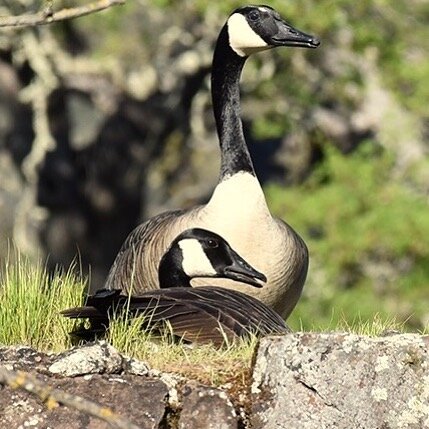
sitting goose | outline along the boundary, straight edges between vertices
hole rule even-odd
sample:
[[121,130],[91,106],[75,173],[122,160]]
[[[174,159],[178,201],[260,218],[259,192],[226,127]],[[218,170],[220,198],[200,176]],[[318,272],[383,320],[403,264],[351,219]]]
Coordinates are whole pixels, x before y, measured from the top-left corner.
[[242,281],[252,286],[261,287],[266,280],[265,276],[254,269],[236,253],[222,237],[206,230],[196,228],[185,231],[176,238],[161,260],[159,268],[159,281],[161,289],[145,292],[138,296],[130,296],[122,295],[120,290],[101,289],[87,299],[86,306],[65,310],[61,313],[68,318],[88,318],[91,323],[91,328],[74,331],[75,335],[91,340],[95,334],[104,334],[109,324],[109,319],[116,310],[127,308],[129,317],[144,313],[148,316],[142,320],[146,328],[155,329],[164,323],[169,322],[173,334],[189,342],[210,343],[220,347],[226,339],[229,344],[238,338],[243,338],[252,334],[259,336],[275,333],[285,333],[290,331],[280,316],[255,298],[237,291],[213,286],[207,286],[192,288],[190,282],[193,277],[219,277]]
[[[267,275],[267,284],[261,289],[253,289],[243,282],[223,281],[221,286],[232,288],[254,296],[286,318],[295,306],[300,295],[308,270],[308,251],[304,242],[289,225],[271,215],[253,166],[243,134],[240,110],[239,80],[244,63],[250,54],[279,46],[316,48],[319,44],[318,39],[294,29],[281,18],[277,11],[267,6],[246,6],[237,9],[232,13],[219,34],[213,58],[211,87],[214,113],[221,150],[221,162],[219,182],[207,204],[187,210],[165,212],[150,219],[133,230],[124,243],[111,268],[105,284],[106,289],[120,289],[125,292],[141,293],[157,286],[157,270],[160,259],[174,238],[184,230],[193,227],[206,228],[216,232],[226,239],[248,262]],[[207,280],[199,279],[192,284],[198,286],[207,284]]]

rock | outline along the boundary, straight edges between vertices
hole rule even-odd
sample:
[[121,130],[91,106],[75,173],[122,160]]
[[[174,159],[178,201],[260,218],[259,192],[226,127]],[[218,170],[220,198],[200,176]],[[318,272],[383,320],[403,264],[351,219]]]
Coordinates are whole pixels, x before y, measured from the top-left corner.
[[238,425],[238,421],[236,412],[226,393],[219,389],[209,388],[205,386],[199,385],[193,382],[189,382],[184,387],[182,391],[183,397],[182,408],[179,421],[179,429],[197,429],[201,428],[212,429],[237,429]]
[[341,333],[325,334],[299,333],[297,334],[262,339],[258,350],[253,374],[251,422],[254,429],[262,428],[266,429],[284,427],[307,429],[317,428],[354,429],[382,428],[389,429],[420,429],[429,427],[429,336],[406,334],[373,338]]
[[127,373],[135,375],[148,375],[150,370],[146,363],[140,361],[133,358],[126,357],[123,361],[123,367],[126,371]]
[[[158,428],[164,418],[166,401],[168,390],[166,385],[159,380],[143,377],[127,376],[95,375],[82,377],[54,379],[39,374],[37,378],[46,382],[51,386],[96,402],[100,405],[108,407],[129,420],[143,429],[153,429]],[[0,388],[0,428],[21,428],[30,427],[64,429],[108,429],[112,427],[103,421],[67,407],[59,407],[49,410],[41,401],[22,391],[15,391],[8,388]]]
[[[211,428],[228,429],[237,428],[238,420],[234,407],[225,391],[192,382],[180,376],[151,369],[144,363],[119,354],[117,350],[105,342],[101,342],[70,350],[58,355],[38,352],[28,347],[0,347],[0,364],[11,370],[25,370],[52,389],[58,389],[94,402],[101,406],[106,407],[143,429],[167,428]],[[26,391],[16,390],[0,385],[0,427],[23,428],[28,427],[66,429],[109,429],[108,424],[96,418],[66,406],[62,406],[50,409],[37,398]]]
[[58,358],[49,368],[50,373],[71,377],[88,374],[115,373],[119,372],[122,368],[122,363],[123,359],[116,349],[104,341],[73,349],[62,354]]
[[[387,330],[381,337],[375,338],[342,333],[299,333],[262,339],[255,357],[252,383],[237,396],[237,391],[230,396],[226,390],[234,392],[232,384],[223,388],[210,387],[184,377],[151,369],[146,364],[119,354],[114,348],[103,342],[75,349],[59,355],[41,353],[27,347],[0,348],[0,364],[11,370],[25,370],[50,387],[94,401],[100,406],[107,407],[141,428],[185,429],[248,429],[295,428],[308,429],[429,429],[429,337],[415,334],[400,334]],[[0,384],[0,428],[23,428],[28,427],[64,429],[108,429],[107,423],[67,406],[62,406],[50,409],[32,394]],[[82,366],[75,360],[82,360]]]
[[30,368],[34,370],[44,370],[51,362],[51,360],[47,354],[37,351],[31,347],[23,346],[13,346],[11,347],[0,347],[0,364],[11,370],[22,370],[26,371]]
[[[162,374],[170,383],[165,383],[156,371],[152,371],[142,362],[122,356],[111,346],[104,341],[71,350],[58,355],[38,352],[28,347],[0,347],[0,363],[10,370],[25,370],[50,387],[94,401],[99,405],[107,407],[144,429],[159,428],[164,418],[169,404],[177,400],[177,393],[172,387],[174,377]],[[24,391],[12,389],[8,386],[4,387],[0,385],[0,428],[7,427],[17,428],[32,427],[64,429],[86,428],[95,429],[106,429],[110,427],[107,423],[73,409],[62,406],[49,410],[39,399]],[[136,377],[135,373],[144,374]],[[174,396],[170,402],[170,395]]]

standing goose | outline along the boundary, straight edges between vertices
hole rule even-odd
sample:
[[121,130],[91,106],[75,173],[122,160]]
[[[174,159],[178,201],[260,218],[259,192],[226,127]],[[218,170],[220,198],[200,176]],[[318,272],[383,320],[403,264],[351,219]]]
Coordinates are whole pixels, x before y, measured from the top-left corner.
[[91,325],[89,329],[80,329],[74,334],[88,339],[97,334],[103,334],[109,325],[109,321],[114,312],[126,308],[130,317],[144,313],[143,324],[150,329],[156,329],[168,321],[172,333],[186,341],[200,343],[212,343],[219,347],[226,340],[230,343],[239,338],[243,338],[252,334],[259,336],[275,333],[285,333],[289,331],[282,318],[275,312],[255,298],[237,291],[213,286],[207,286],[192,288],[190,282],[193,277],[219,277],[242,281],[252,286],[261,287],[267,278],[249,265],[218,235],[202,229],[194,228],[185,231],[177,237],[161,260],[159,268],[159,282],[161,289],[145,292],[138,296],[128,296],[121,294],[121,290],[110,290],[102,289],[88,299],[85,307],[72,308],[61,312],[65,316],[71,318],[89,318]]
[[[319,44],[318,39],[295,29],[285,22],[275,10],[267,6],[246,6],[237,9],[231,14],[218,37],[213,58],[211,87],[214,113],[221,152],[221,164],[219,181],[208,203],[188,210],[166,212],[152,218],[134,229],[124,243],[111,268],[105,285],[107,289],[119,289],[139,294],[157,286],[157,272],[159,261],[174,238],[184,230],[193,227],[206,228],[216,232],[226,239],[248,262],[267,275],[267,284],[261,289],[253,289],[243,282],[223,281],[222,286],[242,291],[257,298],[286,318],[295,306],[300,295],[306,277],[308,265],[308,253],[305,243],[289,225],[271,215],[253,166],[243,134],[240,110],[239,80],[244,63],[250,54],[279,46],[316,48]],[[207,284],[207,280],[199,279],[192,283],[197,286]]]

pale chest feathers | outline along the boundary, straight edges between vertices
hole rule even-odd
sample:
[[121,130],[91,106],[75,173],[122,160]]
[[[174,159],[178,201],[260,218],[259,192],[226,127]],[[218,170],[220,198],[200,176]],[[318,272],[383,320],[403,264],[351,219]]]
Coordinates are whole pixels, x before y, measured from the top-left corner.
[[235,250],[242,252],[244,256],[251,254],[254,262],[276,253],[283,244],[283,239],[279,233],[277,224],[273,219],[269,211],[261,186],[255,176],[242,172],[231,177],[218,184],[209,202],[202,212],[200,219],[204,227],[210,229],[224,237]]
[[271,215],[268,209],[263,192],[256,177],[248,173],[243,172],[234,175],[218,184],[214,191],[212,196],[205,208],[203,214],[204,220],[217,227],[230,229],[240,227],[245,230],[256,222],[266,224],[270,221]]
[[267,218],[271,216],[267,206],[264,194],[256,177],[249,173],[245,172],[241,172],[234,175],[218,184],[215,189],[211,198],[205,208],[205,212],[208,216],[233,217],[237,218],[252,217],[258,217],[262,219]]

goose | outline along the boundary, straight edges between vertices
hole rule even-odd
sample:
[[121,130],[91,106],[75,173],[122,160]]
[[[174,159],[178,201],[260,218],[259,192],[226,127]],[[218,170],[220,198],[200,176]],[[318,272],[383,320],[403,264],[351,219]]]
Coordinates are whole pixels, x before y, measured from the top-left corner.
[[103,335],[109,326],[109,321],[113,314],[121,309],[127,309],[128,315],[132,317],[142,313],[146,315],[142,320],[147,329],[156,329],[168,321],[173,335],[181,338],[185,341],[199,344],[212,343],[216,346],[220,346],[225,342],[230,344],[239,338],[245,338],[252,334],[259,336],[275,333],[279,334],[290,332],[282,318],[271,309],[255,298],[234,290],[213,286],[191,287],[191,278],[204,276],[212,279],[218,277],[241,281],[258,288],[265,283],[266,277],[252,267],[234,251],[224,239],[215,233],[202,229],[194,228],[185,231],[176,238],[160,261],[159,270],[159,279],[160,289],[145,292],[138,296],[126,296],[117,289],[113,290],[101,289],[88,298],[85,306],[65,310],[61,313],[68,318],[88,318],[91,324],[90,328],[80,328],[73,334],[90,340],[96,335]]
[[[231,14],[220,32],[215,47],[212,66],[211,85],[213,109],[220,146],[221,160],[219,180],[207,204],[184,210],[167,211],[151,218],[134,229],[125,240],[109,272],[104,287],[108,289],[120,289],[125,292],[140,293],[158,287],[157,270],[160,259],[174,238],[183,231],[193,227],[206,228],[224,237],[250,264],[266,274],[268,279],[264,288],[256,289],[243,282],[222,280],[222,287],[231,288],[253,296],[287,318],[299,299],[307,275],[308,263],[308,250],[303,240],[287,223],[271,215],[261,186],[256,176],[244,136],[240,116],[240,102],[239,83],[242,69],[248,56],[257,52],[280,46],[315,48],[320,44],[318,39],[295,29],[282,19],[278,12],[267,6],[245,6],[237,9]],[[194,279],[193,286],[207,285],[207,279]],[[211,279],[211,284],[217,285],[216,280]]]

